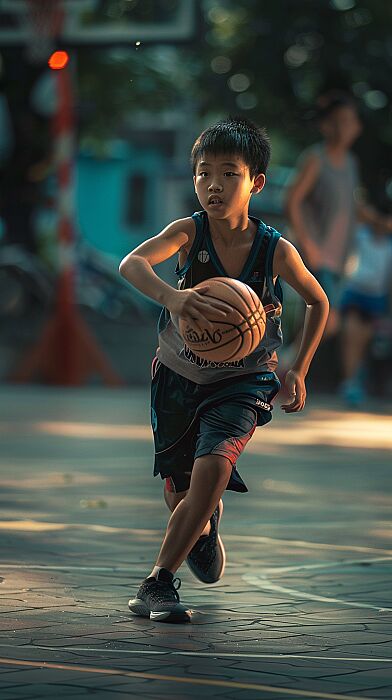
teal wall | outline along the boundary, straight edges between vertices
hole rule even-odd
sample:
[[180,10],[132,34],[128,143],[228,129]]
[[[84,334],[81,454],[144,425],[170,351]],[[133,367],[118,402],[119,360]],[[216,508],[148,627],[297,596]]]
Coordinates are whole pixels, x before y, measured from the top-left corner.
[[[141,241],[159,230],[158,204],[160,196],[162,174],[165,166],[165,159],[158,153],[146,150],[138,151],[122,145],[116,149],[117,153],[102,158],[86,153],[80,154],[77,161],[76,203],[78,224],[82,238],[100,250],[121,257]],[[146,175],[147,185],[145,193],[144,220],[139,224],[133,225],[127,221],[127,200],[129,196],[129,178],[133,175]]]

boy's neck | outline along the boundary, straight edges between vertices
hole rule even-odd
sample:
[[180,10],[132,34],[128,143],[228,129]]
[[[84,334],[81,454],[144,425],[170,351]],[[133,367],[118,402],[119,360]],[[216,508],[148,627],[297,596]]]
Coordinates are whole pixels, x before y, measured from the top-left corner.
[[211,217],[208,217],[211,237],[216,240],[222,240],[229,248],[241,238],[243,242],[244,239],[253,236],[254,232],[254,223],[249,219],[248,210],[238,215],[232,216],[225,219],[215,219]]
[[326,141],[325,143],[325,147],[328,155],[332,160],[338,164],[344,163],[346,157],[350,149],[346,144],[335,143]]

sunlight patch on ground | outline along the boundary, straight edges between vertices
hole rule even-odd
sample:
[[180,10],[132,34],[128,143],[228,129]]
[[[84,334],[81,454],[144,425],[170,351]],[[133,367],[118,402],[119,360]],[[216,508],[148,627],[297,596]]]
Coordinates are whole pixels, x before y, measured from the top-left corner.
[[0,530],[27,531],[41,531],[39,532],[48,531],[65,530],[69,526],[65,523],[58,523],[42,522],[31,520],[22,520],[20,521],[0,521]]
[[387,416],[380,416],[372,414],[339,413],[337,412],[315,411],[312,416],[306,416],[306,420],[298,422],[298,416],[293,416],[293,423],[280,426],[278,421],[269,426],[266,431],[256,431],[251,441],[247,447],[247,451],[259,452],[261,445],[273,442],[282,445],[309,445],[326,444],[332,446],[355,448],[388,449],[392,448],[392,420]]
[[369,531],[370,535],[375,537],[388,539],[392,539],[392,529],[374,529]]
[[[305,446],[323,444],[337,447],[387,449],[392,448],[392,419],[387,415],[319,410],[315,410],[302,417],[294,415],[283,423],[279,417],[264,430],[256,431],[246,450],[258,454],[262,445],[269,449],[273,446],[278,447],[294,445],[301,445]],[[65,437],[76,438],[114,440],[138,440],[151,442],[152,434],[150,425],[136,425],[57,421],[41,421],[37,422],[0,422],[0,434],[42,434]]]
[[[50,489],[75,485],[79,486],[88,485],[88,486],[106,483],[110,478],[96,475],[76,472],[68,473],[54,473],[42,472],[37,474],[23,478],[23,484],[24,488],[33,489]],[[0,488],[11,488],[20,489],[20,478],[0,477]]]
[[152,432],[150,426],[146,425],[117,425],[105,423],[90,423],[76,422],[54,421],[41,421],[39,422],[26,422],[16,423],[4,422],[0,424],[0,433],[6,434],[13,433],[22,434],[27,433],[29,434],[34,433],[58,436],[64,437],[96,439],[112,439],[127,440],[131,439],[142,440],[151,440],[152,436]]
[[162,537],[164,531],[143,529],[121,528],[97,524],[75,523],[63,523],[47,522],[27,519],[25,520],[7,520],[0,521],[0,530],[19,531],[36,531],[40,532],[49,531],[79,529],[88,530],[97,532],[114,534],[123,533],[136,535],[142,538],[157,538]]
[[270,479],[264,479],[262,484],[263,489],[268,491],[280,493],[284,493],[296,495],[302,495],[307,493],[309,489],[305,489],[295,484],[285,481],[278,481]]

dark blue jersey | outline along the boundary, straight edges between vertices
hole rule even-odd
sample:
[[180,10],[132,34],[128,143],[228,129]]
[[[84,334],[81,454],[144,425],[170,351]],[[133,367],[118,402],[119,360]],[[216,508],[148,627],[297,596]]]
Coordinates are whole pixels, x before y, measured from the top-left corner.
[[[282,307],[282,292],[279,280],[273,281],[273,258],[276,244],[281,234],[255,217],[250,217],[257,226],[255,238],[241,274],[236,278],[247,284],[256,292],[263,304],[267,315],[265,335],[255,350],[242,360],[223,362],[214,362],[197,357],[185,344],[179,332],[178,317],[172,315],[166,308],[162,309],[158,325],[159,347],[157,354],[161,362],[179,374],[198,384],[205,384],[240,375],[275,370],[277,363],[276,349],[282,344],[282,338],[280,318]],[[185,264],[181,267],[177,263],[178,289],[184,289],[192,287],[213,277],[231,277],[226,272],[215,250],[210,232],[208,217],[205,210],[192,214],[196,227],[195,238]]]

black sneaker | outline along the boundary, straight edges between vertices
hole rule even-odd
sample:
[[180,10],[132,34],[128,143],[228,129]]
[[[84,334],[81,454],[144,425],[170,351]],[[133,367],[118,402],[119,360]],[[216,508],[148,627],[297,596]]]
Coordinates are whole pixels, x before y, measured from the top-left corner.
[[224,572],[226,560],[224,545],[218,533],[218,527],[223,511],[223,503],[221,499],[210,520],[211,526],[209,535],[205,535],[200,537],[188,555],[186,561],[193,574],[204,583],[214,583],[220,579]]
[[181,583],[180,579],[174,578],[172,573],[163,568],[158,573],[157,578],[153,577],[146,578],[142,583],[135,598],[130,600],[128,604],[130,610],[133,614],[145,617],[149,617],[151,620],[175,623],[189,622],[191,618],[191,611],[185,606],[180,603],[179,595],[177,591],[180,587]]

